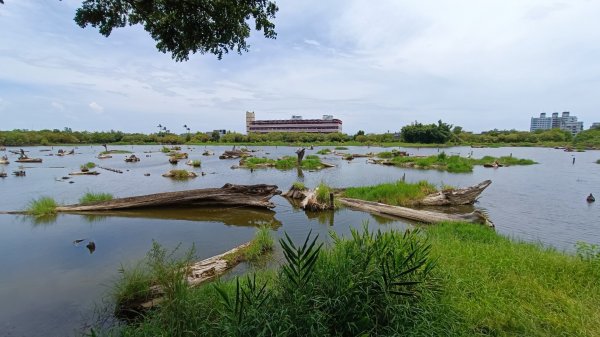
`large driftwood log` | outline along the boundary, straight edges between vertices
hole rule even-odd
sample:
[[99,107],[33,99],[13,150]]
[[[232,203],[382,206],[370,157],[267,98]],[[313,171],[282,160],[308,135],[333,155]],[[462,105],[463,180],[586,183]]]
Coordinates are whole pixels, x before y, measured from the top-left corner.
[[491,180],[486,180],[478,184],[466,188],[458,189],[444,190],[427,196],[418,202],[419,205],[432,206],[459,205],[464,205],[473,204],[484,190],[492,183]]
[[348,198],[338,198],[339,202],[346,206],[371,213],[376,214],[390,215],[397,217],[425,223],[434,223],[446,221],[458,221],[478,223],[487,225],[493,227],[493,223],[489,220],[485,214],[479,211],[475,211],[467,214],[450,214],[423,210],[419,210],[403,207],[390,205],[374,202]]
[[170,207],[187,206],[245,206],[275,208],[275,205],[268,200],[273,196],[281,193],[276,185],[267,185],[263,184],[253,185],[240,185],[226,184],[220,188],[212,188],[160,193],[133,197],[121,198],[86,205],[76,204],[56,207],[57,212],[101,211],[128,209],[150,208],[170,206]]

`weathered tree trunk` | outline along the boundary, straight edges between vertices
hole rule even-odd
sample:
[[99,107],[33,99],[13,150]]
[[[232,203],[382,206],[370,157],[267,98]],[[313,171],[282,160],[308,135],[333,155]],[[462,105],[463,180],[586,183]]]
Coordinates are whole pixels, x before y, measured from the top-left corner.
[[486,180],[478,184],[466,188],[441,191],[427,196],[418,202],[419,205],[433,206],[456,205],[464,205],[473,204],[484,190],[492,183],[491,180]]
[[316,189],[314,190],[305,191],[304,198],[300,204],[301,208],[306,210],[317,211],[329,209],[334,209],[335,205],[331,202],[322,203],[317,200],[317,193]]
[[282,196],[287,198],[294,199],[298,199],[302,200],[306,198],[306,194],[308,193],[308,189],[299,189],[295,188],[292,186],[286,193],[282,194]]
[[305,154],[305,148],[301,148],[303,149],[298,149],[296,152],[297,156],[297,160],[298,166],[301,166],[303,158]]
[[341,203],[346,206],[375,214],[384,214],[425,223],[435,223],[445,221],[460,221],[484,224],[493,227],[493,223],[488,219],[486,215],[479,211],[475,211],[467,214],[449,214],[423,210],[419,210],[403,207],[390,205],[374,202],[348,198],[337,198]]
[[109,201],[99,202],[87,205],[76,204],[74,205],[60,206],[56,208],[56,212],[100,211],[127,209],[149,208],[169,206],[171,207],[186,206],[245,206],[275,208],[275,205],[268,200],[273,196],[281,193],[276,185],[267,185],[263,184],[253,185],[239,185],[225,184],[223,187],[161,193],[131,197],[114,199]]

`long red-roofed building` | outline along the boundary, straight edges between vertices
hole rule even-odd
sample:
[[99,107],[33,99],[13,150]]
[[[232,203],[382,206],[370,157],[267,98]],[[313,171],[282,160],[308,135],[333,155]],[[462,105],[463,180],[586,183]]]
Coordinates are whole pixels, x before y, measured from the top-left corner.
[[256,120],[254,112],[246,111],[246,133],[260,133],[283,132],[296,132],[319,133],[329,133],[342,132],[342,121],[339,119],[334,119],[332,115],[323,115],[323,119],[303,119],[302,116],[294,116],[290,119],[282,120]]

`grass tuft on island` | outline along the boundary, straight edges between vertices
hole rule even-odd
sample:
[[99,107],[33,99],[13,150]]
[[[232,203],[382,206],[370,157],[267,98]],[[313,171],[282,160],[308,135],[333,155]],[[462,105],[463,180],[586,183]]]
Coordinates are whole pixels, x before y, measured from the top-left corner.
[[326,155],[331,153],[332,152],[331,149],[327,148],[323,149],[322,149],[316,152],[317,154],[322,155]]
[[337,146],[336,145],[335,150],[348,150],[348,148],[344,146]]
[[179,169],[181,170],[170,170],[167,174],[163,175],[171,178],[177,180],[187,180],[187,179],[196,177],[195,173],[187,171],[188,170]]
[[492,164],[497,161],[502,166],[521,165],[528,165],[537,164],[535,161],[527,159],[521,159],[510,156],[497,157],[487,156],[480,159],[467,158],[456,155],[448,156],[443,152],[438,155],[434,155],[425,157],[400,156],[391,158],[388,162],[396,166],[423,169],[436,169],[456,173],[468,173],[473,171],[474,165],[479,165]]
[[57,202],[51,197],[40,197],[40,198],[30,201],[25,211],[26,214],[32,215],[37,217],[41,217],[56,214],[56,209],[58,206]]
[[411,206],[428,195],[437,192],[436,187],[426,181],[420,181],[416,183],[407,183],[402,181],[398,181],[394,183],[387,183],[371,186],[354,187],[346,188],[342,193],[342,197],[378,202],[396,206]]
[[109,151],[104,151],[100,152],[100,155],[113,154],[126,154],[133,153],[133,152],[125,150],[107,150]]
[[[262,157],[250,157],[242,159],[240,162],[240,167],[255,169],[260,168],[273,167],[282,170],[289,170],[298,167],[296,157],[289,156],[285,156],[278,159],[274,159]],[[325,167],[317,155],[307,155],[302,162],[300,168],[310,170],[314,170],[321,169]]]
[[275,245],[273,237],[268,226],[260,226],[253,239],[248,246],[238,250],[234,253],[224,256],[224,258],[230,266],[242,261],[246,261],[252,263],[258,262],[263,257],[265,253],[272,251]]
[[297,181],[292,184],[292,189],[295,190],[299,191],[303,191],[307,190],[307,188],[305,184],[301,182]]
[[200,167],[201,165],[201,161],[199,160],[192,160],[189,162],[189,166],[190,165],[194,167]]
[[113,199],[113,195],[109,193],[99,193],[87,192],[79,199],[79,203],[83,205],[92,204],[98,202],[109,201]]
[[598,164],[600,164],[600,159],[599,159],[595,162]]
[[[286,261],[277,271],[261,271],[246,277],[240,277],[191,289],[184,288],[133,324],[117,327],[122,336],[177,336],[181,335],[214,336],[238,335],[251,336],[556,336],[600,336],[600,291],[598,257],[587,260],[539,245],[511,240],[485,227],[462,223],[442,223],[421,230],[374,232],[365,227],[362,231],[354,229],[347,239],[332,234],[332,246],[323,248],[310,237],[294,245],[287,236],[280,241]],[[127,288],[138,292],[147,285],[136,276],[137,283]]]

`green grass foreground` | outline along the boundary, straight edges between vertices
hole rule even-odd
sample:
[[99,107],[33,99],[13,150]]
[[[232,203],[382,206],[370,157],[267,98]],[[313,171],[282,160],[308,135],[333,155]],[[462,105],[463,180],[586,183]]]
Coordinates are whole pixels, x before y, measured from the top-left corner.
[[411,206],[429,194],[437,192],[437,188],[426,181],[420,181],[417,183],[407,183],[402,181],[398,181],[394,183],[387,183],[371,186],[354,187],[346,188],[341,195],[344,197],[378,202],[396,206]]
[[[285,170],[292,169],[297,167],[297,158],[290,156],[285,156],[278,159],[274,159],[262,157],[252,157],[244,158],[240,163],[241,167],[256,169],[256,168],[273,167],[281,170]],[[307,170],[320,169],[325,168],[318,156],[314,155],[308,155],[303,159],[300,167]]]
[[600,253],[587,260],[533,244],[512,241],[487,228],[471,224],[443,223],[423,230],[382,232],[353,231],[351,237],[343,239],[334,235],[332,247],[323,248],[310,238],[296,246],[288,238],[280,240],[286,260],[280,270],[259,272],[253,275],[191,289],[185,288],[134,324],[116,328],[112,335],[131,336],[594,336],[600,335]]
[[56,209],[58,204],[53,198],[49,197],[40,197],[40,198],[30,201],[24,213],[35,216],[40,217],[56,214]]
[[397,156],[389,160],[396,166],[423,169],[434,169],[443,170],[454,173],[467,173],[472,172],[475,165],[493,164],[495,161],[504,166],[519,165],[529,165],[536,164],[535,161],[527,159],[521,159],[510,156],[497,157],[487,156],[480,159],[467,158],[456,155],[448,156],[443,152],[438,155],[434,155],[425,157]]
[[107,201],[109,201],[113,199],[113,195],[109,193],[99,193],[87,192],[79,199],[79,203],[84,205],[86,204],[90,204],[98,202]]
[[454,333],[450,335],[473,336],[600,336],[600,255],[591,261],[584,261],[580,258],[534,244],[513,241],[485,228],[471,225],[446,223],[430,227],[427,231],[432,247],[432,254],[438,257],[438,270],[442,276],[444,290],[439,296],[440,312],[434,316],[442,317]]

